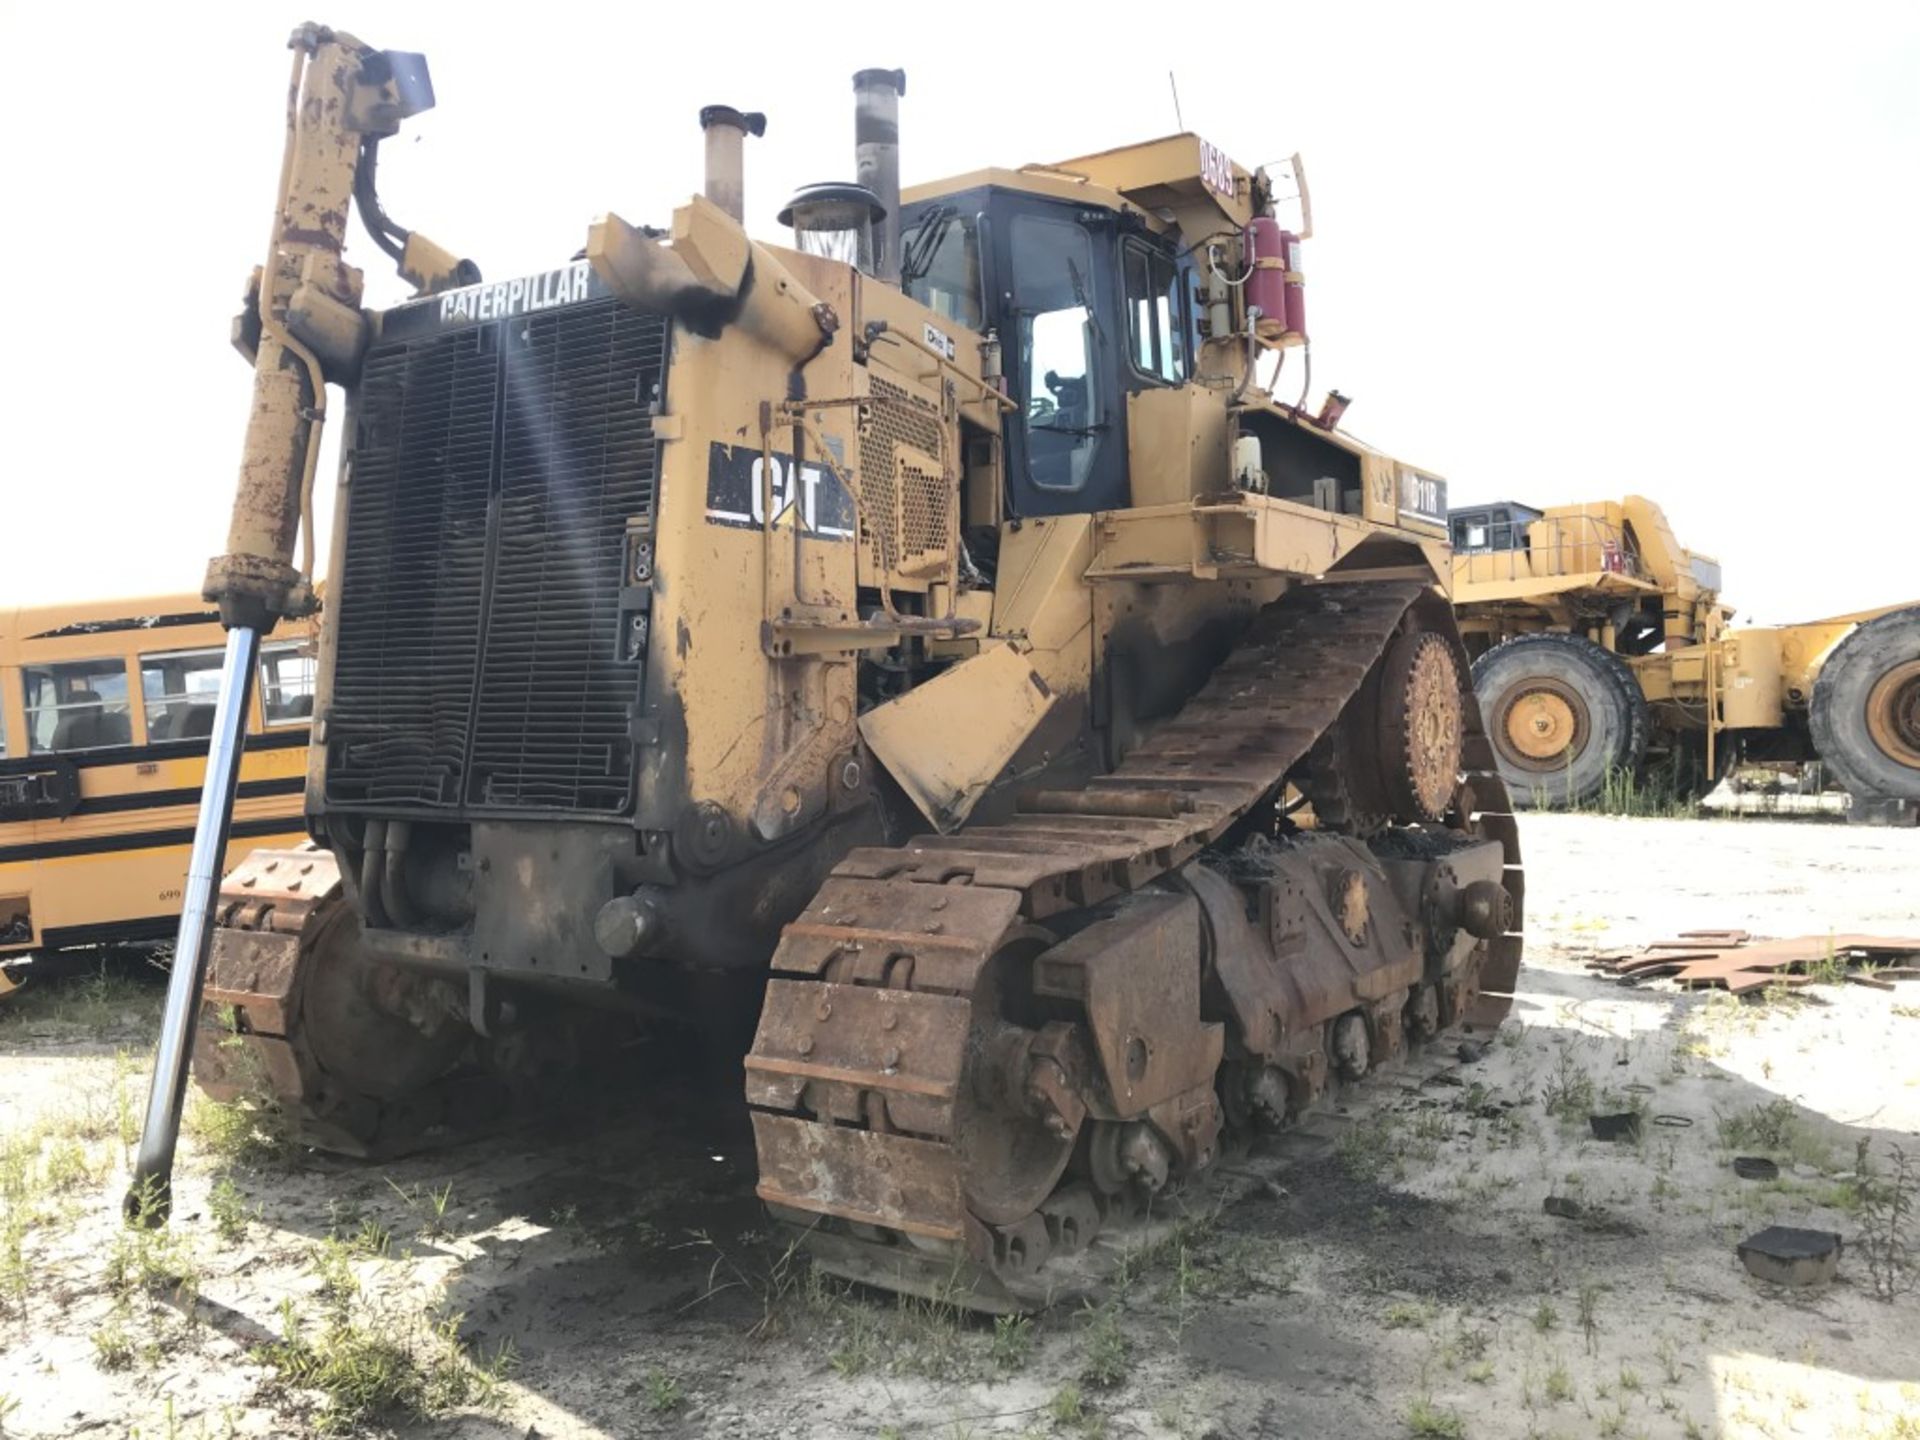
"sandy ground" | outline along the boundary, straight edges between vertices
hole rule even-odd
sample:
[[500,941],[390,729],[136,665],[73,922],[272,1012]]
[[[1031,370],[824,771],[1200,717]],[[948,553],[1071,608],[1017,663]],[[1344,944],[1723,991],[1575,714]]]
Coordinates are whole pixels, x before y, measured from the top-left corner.
[[[823,1283],[767,1234],[753,1198],[743,1115],[662,1080],[647,1117],[602,1113],[380,1168],[303,1155],[253,1159],[223,1112],[195,1109],[174,1228],[158,1240],[126,1233],[115,1218],[158,1002],[152,983],[46,983],[0,1012],[0,1435],[178,1437],[355,1432],[457,1437],[810,1436],[1859,1436],[1920,1437],[1920,1291],[1879,1300],[1864,1250],[1900,1145],[1920,1164],[1920,981],[1889,992],[1842,984],[1742,1001],[1603,982],[1580,964],[1591,952],[1702,926],[1741,926],[1762,934],[1919,930],[1920,832],[1859,831],[1824,824],[1543,817],[1526,821],[1531,947],[1514,1016],[1477,1060],[1442,1046],[1400,1066],[1298,1131],[1231,1162],[1225,1185],[1158,1230],[1099,1296],[999,1327]],[[1771,1222],[1835,1229],[1850,1241],[1833,1285],[1790,1292],[1747,1277],[1734,1243]],[[351,1420],[312,1386],[369,1384],[398,1367],[417,1413]],[[1591,1140],[1584,1114],[1613,1107],[1644,1112],[1638,1144]],[[1735,1179],[1734,1151],[1777,1158],[1776,1182]],[[1548,1196],[1578,1204],[1573,1220],[1542,1213]],[[1920,1212],[1905,1222],[1920,1262]]]

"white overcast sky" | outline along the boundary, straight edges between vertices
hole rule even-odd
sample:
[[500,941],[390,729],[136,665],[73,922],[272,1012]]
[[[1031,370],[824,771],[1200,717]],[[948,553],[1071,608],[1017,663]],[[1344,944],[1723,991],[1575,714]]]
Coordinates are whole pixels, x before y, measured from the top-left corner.
[[[559,264],[601,210],[658,223],[700,183],[699,105],[716,101],[769,112],[769,135],[749,145],[748,225],[763,236],[795,184],[850,175],[853,69],[905,66],[903,173],[908,184],[991,164],[1055,160],[1173,131],[1167,69],[1176,69],[1185,123],[1249,166],[1304,151],[1317,214],[1307,258],[1315,382],[1355,397],[1348,424],[1364,438],[1449,477],[1455,503],[1496,497],[1551,503],[1637,491],[1663,499],[1682,541],[1719,555],[1742,618],[1783,621],[1918,597],[1920,317],[1920,4],[1667,4],[1039,6],[963,10],[911,5],[514,6],[390,1],[318,16],[267,0],[159,8],[8,0],[0,5],[6,206],[0,233],[7,343],[0,355],[0,604],[192,588],[223,539],[250,377],[226,343],[229,318],[264,245],[281,143],[286,33],[309,17],[430,58],[440,104],[382,150],[381,189],[392,214],[504,278]],[[376,304],[401,299],[402,289],[356,224],[350,243]]]

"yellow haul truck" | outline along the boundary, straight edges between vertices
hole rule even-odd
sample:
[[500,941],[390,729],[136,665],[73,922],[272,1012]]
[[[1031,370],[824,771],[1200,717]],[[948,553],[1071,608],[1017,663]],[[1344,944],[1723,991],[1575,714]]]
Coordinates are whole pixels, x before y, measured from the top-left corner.
[[[0,961],[69,947],[170,939],[178,925],[184,875],[204,774],[224,641],[217,612],[196,594],[0,610]],[[236,862],[258,844],[295,844],[305,833],[302,796],[316,659],[311,621],[290,622],[261,653],[258,695],[247,716],[247,753],[228,854]]]
[[1920,606],[1891,606],[1792,626],[1729,628],[1718,561],[1680,546],[1659,506],[1642,497],[1538,509],[1506,501],[1451,510],[1453,596],[1499,765],[1520,806],[1577,805],[1600,794],[1610,775],[1637,774],[1651,749],[1670,758],[1681,776],[1704,785],[1739,761],[1820,761],[1851,796],[1855,819],[1911,824],[1920,795]]
[[[286,166],[269,250],[237,330],[257,382],[229,548],[208,573],[238,656],[308,598],[292,556],[327,385],[345,390],[343,459],[306,804],[316,848],[256,854],[186,915],[134,1201],[164,1184],[198,989],[239,1016],[240,1044],[201,1047],[199,1077],[222,1094],[243,1055],[317,1142],[369,1154],[501,1118],[517,1093],[613,1017],[759,1020],[744,1067],[764,1201],[834,1271],[907,1291],[954,1284],[984,1309],[1043,1303],[1071,1272],[1052,1262],[1128,1225],[1155,1192],[1207,1170],[1232,1134],[1285,1123],[1323,1092],[1455,1023],[1497,1024],[1520,957],[1517,829],[1474,705],[1446,582],[1444,484],[1274,400],[1260,377],[1306,342],[1298,231],[1281,227],[1271,181],[1189,133],[1043,166],[985,170],[899,192],[900,71],[856,74],[854,181],[807,188],[784,210],[791,246],[743,228],[742,144],[766,119],[719,105],[704,110],[707,185],[657,229],[607,215],[583,227],[584,255],[532,276],[479,283],[472,266],[387,218],[373,187],[377,145],[431,98],[423,60],[310,26],[296,35]],[[353,208],[420,295],[370,312],[341,248]],[[210,775],[205,825],[218,830],[222,777]]]

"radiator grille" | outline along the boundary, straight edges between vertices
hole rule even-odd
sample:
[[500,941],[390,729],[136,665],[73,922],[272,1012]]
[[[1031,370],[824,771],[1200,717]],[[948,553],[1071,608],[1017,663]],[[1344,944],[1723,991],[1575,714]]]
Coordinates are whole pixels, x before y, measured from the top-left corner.
[[363,371],[345,561],[334,595],[335,673],[328,723],[328,800],[373,808],[616,814],[629,807],[633,777],[630,714],[638,698],[642,656],[621,657],[620,598],[626,531],[651,509],[657,461],[648,408],[664,362],[665,322],[607,299],[375,348]]

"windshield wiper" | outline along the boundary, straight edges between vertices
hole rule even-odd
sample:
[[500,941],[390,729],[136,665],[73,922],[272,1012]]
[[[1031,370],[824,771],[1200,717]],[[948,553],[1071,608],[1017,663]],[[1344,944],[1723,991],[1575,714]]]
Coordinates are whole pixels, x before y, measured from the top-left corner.
[[927,214],[915,228],[903,245],[902,286],[908,284],[925,274],[957,212],[952,206],[939,206]]

